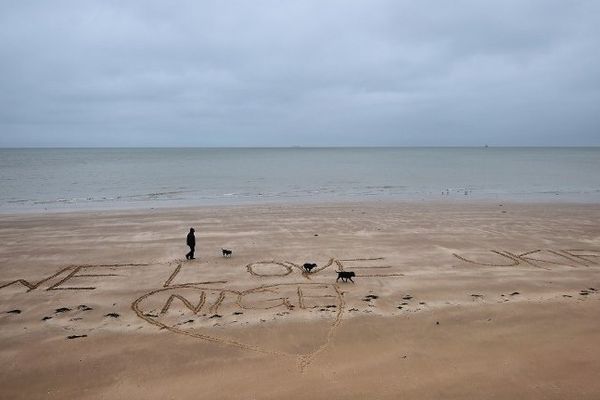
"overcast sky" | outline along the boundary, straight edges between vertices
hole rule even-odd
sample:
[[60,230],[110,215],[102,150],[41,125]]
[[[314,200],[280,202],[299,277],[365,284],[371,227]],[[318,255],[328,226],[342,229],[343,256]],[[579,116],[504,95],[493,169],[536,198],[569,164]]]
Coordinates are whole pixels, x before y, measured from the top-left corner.
[[441,1],[164,1],[0,1],[0,146],[316,146],[397,145],[401,146],[460,145],[600,145],[600,1],[557,0]]

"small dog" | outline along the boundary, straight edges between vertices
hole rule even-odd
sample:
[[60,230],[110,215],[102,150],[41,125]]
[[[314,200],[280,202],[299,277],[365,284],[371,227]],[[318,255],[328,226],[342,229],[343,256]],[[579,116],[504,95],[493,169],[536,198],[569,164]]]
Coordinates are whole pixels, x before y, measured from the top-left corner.
[[317,264],[315,263],[305,263],[304,262],[303,267],[306,271],[306,272],[311,273],[312,269],[316,268],[317,266]]
[[337,276],[336,283],[341,277],[342,281],[347,282],[348,280],[349,279],[353,284],[354,282],[351,278],[356,276],[354,272],[350,271],[336,271],[338,274],[338,278]]
[[223,257],[231,257],[232,253],[232,250],[222,248],[222,253]]

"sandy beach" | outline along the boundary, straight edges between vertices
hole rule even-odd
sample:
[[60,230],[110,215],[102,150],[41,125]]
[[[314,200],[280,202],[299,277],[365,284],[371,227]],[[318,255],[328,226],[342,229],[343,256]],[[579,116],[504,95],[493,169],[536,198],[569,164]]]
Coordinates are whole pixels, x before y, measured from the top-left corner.
[[[0,399],[323,399],[600,399],[600,230],[600,204],[542,204],[485,202],[374,202],[330,204],[242,206],[66,213],[1,215],[0,220]],[[196,228],[196,260],[185,261],[185,236],[190,227]],[[336,281],[336,271],[355,271],[354,282]],[[310,274],[301,269],[305,261],[318,264]],[[232,258],[222,257],[221,248],[233,249]]]

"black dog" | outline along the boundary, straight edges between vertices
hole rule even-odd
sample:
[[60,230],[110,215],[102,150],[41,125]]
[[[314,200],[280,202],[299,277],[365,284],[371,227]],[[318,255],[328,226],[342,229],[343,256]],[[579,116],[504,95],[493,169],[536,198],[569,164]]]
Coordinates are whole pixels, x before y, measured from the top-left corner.
[[338,274],[338,278],[337,276],[336,283],[341,277],[342,281],[347,282],[349,278],[349,280],[354,283],[353,279],[351,278],[356,276],[354,272],[350,271],[336,271]]
[[222,251],[223,257],[231,257],[232,253],[232,250],[222,248]]
[[310,273],[312,269],[316,268],[317,266],[317,264],[315,263],[305,263],[304,262],[303,267],[306,271],[306,272]]

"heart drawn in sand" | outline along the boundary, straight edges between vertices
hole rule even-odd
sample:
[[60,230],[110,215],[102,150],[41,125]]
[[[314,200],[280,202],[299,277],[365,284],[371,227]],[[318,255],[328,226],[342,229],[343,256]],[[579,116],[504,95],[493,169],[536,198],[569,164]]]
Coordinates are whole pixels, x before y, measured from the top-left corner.
[[[180,285],[152,291],[135,300],[132,305],[134,312],[141,318],[149,323],[171,332],[181,334],[211,342],[268,354],[296,357],[301,370],[308,365],[313,357],[327,347],[343,315],[345,304],[341,293],[336,284],[308,283],[298,283],[263,286],[242,291],[219,288],[213,288],[191,285]],[[306,321],[317,322],[307,327]],[[286,328],[285,335],[277,334]]]

